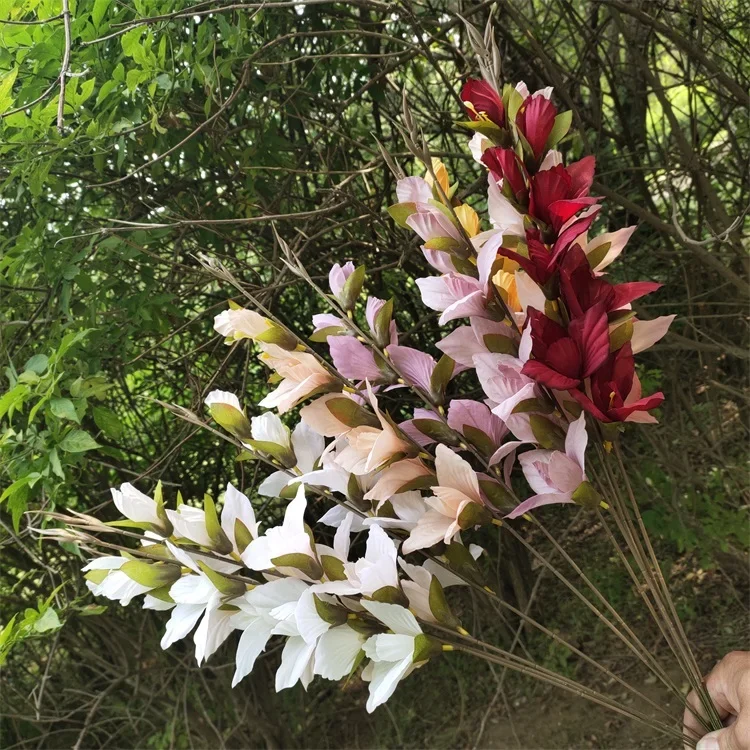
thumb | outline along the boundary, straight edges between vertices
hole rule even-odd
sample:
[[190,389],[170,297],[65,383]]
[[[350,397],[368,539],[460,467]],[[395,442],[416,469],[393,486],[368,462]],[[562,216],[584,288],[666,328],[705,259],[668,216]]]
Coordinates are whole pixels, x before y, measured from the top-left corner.
[[732,726],[711,732],[705,735],[696,745],[696,750],[744,750],[735,731],[736,723]]

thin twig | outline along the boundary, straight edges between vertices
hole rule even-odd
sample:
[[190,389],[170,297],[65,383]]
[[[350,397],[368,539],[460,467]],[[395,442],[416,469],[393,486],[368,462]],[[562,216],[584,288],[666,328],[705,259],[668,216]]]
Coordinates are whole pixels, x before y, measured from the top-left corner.
[[64,134],[64,127],[63,123],[66,89],[66,84],[69,71],[71,48],[71,21],[69,5],[69,0],[62,0],[62,16],[64,24],[64,35],[65,41],[64,52],[59,79],[59,84],[60,90],[57,111],[57,128],[61,136]]

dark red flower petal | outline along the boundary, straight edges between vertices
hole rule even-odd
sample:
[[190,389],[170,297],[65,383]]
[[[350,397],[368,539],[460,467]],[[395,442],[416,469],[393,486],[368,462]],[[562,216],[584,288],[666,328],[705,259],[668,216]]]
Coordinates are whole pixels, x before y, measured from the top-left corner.
[[501,247],[497,249],[497,254],[510,259],[518,263],[521,268],[537,283],[541,283],[537,277],[537,271],[535,263],[529,258],[523,256],[511,249]]
[[549,209],[552,204],[568,197],[571,183],[571,178],[562,165],[557,165],[549,169],[538,172],[531,180],[530,191],[529,214],[547,224],[551,223]]
[[582,407],[585,410],[598,420],[606,423],[611,421],[607,415],[582,391],[577,389],[570,389],[568,392]]
[[617,421],[625,421],[630,415],[636,411],[649,411],[661,405],[664,400],[664,396],[662,392],[657,393],[621,407],[610,410],[610,416]]
[[526,100],[516,119],[516,124],[528,142],[536,158],[540,157],[554,125],[554,121],[557,114],[557,109],[549,100],[542,96],[530,97]]
[[571,164],[566,167],[567,171],[571,178],[571,198],[577,198],[588,195],[590,189],[593,181],[596,160],[594,156],[587,156]]
[[599,199],[592,197],[581,197],[583,198],[561,200],[553,202],[548,208],[549,222],[556,231],[560,230],[564,224],[583,209],[595,203]]
[[565,329],[557,323],[549,318],[541,312],[533,308],[529,308],[528,311],[529,322],[531,326],[532,348],[532,353],[539,359],[544,359],[546,349],[556,341],[562,338],[567,338],[567,334]]
[[613,390],[617,392],[623,400],[627,397],[632,388],[635,372],[635,363],[630,342],[626,342],[617,352],[611,361],[611,375],[607,378],[614,386]]
[[524,364],[521,373],[548,387],[558,390],[567,390],[575,387],[580,383],[579,379],[568,377],[553,370],[542,362],[538,360],[530,360]]
[[631,282],[615,285],[614,290],[615,294],[612,309],[617,309],[631,302],[657,290],[663,286],[661,283],[641,281],[643,282]]
[[603,303],[606,312],[613,309],[614,295],[614,287],[604,278],[595,276],[581,247],[577,244],[571,246],[565,254],[560,266],[560,280],[562,296],[571,318],[579,317],[597,303]]
[[469,78],[462,88],[460,96],[463,102],[468,105],[467,110],[471,119],[476,120],[479,114],[484,113],[488,119],[500,127],[505,127],[505,115],[503,103],[497,91],[486,81]]
[[581,377],[582,361],[581,351],[575,341],[571,338],[566,337],[556,341],[549,346],[544,359],[544,363],[557,372],[567,377],[579,381]]
[[533,265],[535,270],[534,274],[530,274],[537,283],[542,286],[547,283],[554,272],[554,260],[553,256],[544,244],[539,240],[533,237],[527,236],[527,245],[529,258]]
[[568,333],[578,346],[582,354],[582,367],[581,378],[589,377],[605,363],[609,356],[610,345],[607,315],[603,303],[598,303],[586,311],[584,315],[571,321],[568,328]]
[[484,151],[482,157],[482,161],[490,170],[494,178],[497,180],[502,178],[509,185],[514,196],[524,192],[526,189],[526,184],[524,180],[523,173],[516,154],[514,150],[509,148],[493,147]]
[[[589,215],[579,218],[563,231],[559,235],[553,246],[553,253],[556,257],[561,256],[568,250],[573,242],[585,232],[587,232],[593,222],[596,218],[601,206],[596,206],[596,210]],[[585,253],[583,253],[583,258],[586,258]]]

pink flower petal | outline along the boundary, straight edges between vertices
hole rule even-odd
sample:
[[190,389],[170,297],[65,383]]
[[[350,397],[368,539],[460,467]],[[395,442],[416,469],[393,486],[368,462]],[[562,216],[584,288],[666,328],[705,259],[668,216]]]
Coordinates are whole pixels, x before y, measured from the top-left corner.
[[389,357],[397,369],[407,382],[429,392],[431,388],[431,377],[436,365],[435,360],[429,355],[413,348],[396,345],[391,345],[386,348]]
[[383,379],[383,374],[377,366],[372,352],[363,344],[352,336],[329,336],[327,341],[334,364],[339,373],[345,377],[355,380],[366,380],[377,381]]
[[552,504],[564,504],[573,502],[570,495],[562,494],[540,494],[530,498],[518,505],[515,509],[505,516],[507,518],[516,518],[536,508]]

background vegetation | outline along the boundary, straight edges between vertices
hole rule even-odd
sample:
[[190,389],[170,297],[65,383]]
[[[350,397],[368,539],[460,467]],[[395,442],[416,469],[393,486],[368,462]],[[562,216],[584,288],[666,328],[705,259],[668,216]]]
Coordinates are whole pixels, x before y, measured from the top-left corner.
[[[199,251],[222,260],[252,293],[288,322],[301,323],[320,310],[280,261],[272,227],[295,246],[314,277],[324,275],[333,261],[353,258],[368,265],[370,292],[385,298],[398,293],[400,327],[418,340],[434,340],[436,323],[415,294],[412,279],[425,271],[417,245],[383,211],[394,199],[394,181],[377,148],[376,137],[408,172],[414,168],[395,127],[404,93],[434,153],[447,163],[469,201],[481,204],[486,178],[468,153],[457,91],[476,68],[459,14],[481,27],[492,13],[507,81],[525,80],[532,90],[552,83],[559,105],[573,110],[576,133],[562,144],[570,156],[597,155],[596,193],[609,199],[599,226],[640,225],[616,273],[662,281],[665,288],[643,307],[645,317],[678,312],[671,334],[647,354],[643,381],[668,395],[659,427],[633,431],[629,444],[639,498],[700,659],[708,666],[724,651],[747,642],[748,270],[746,218],[750,201],[749,41],[746,8],[740,0],[594,0],[217,2],[188,3],[183,0],[0,0],[0,358],[0,742],[3,747],[492,747],[631,746],[652,742],[649,736],[583,704],[550,694],[534,684],[455,658],[410,677],[410,689],[369,718],[363,711],[365,690],[358,681],[275,694],[270,690],[273,654],[237,689],[230,691],[233,651],[227,646],[200,672],[185,642],[164,653],[158,647],[163,616],[106,605],[87,596],[75,549],[38,541],[31,528],[45,525],[43,511],[66,508],[114,518],[107,488],[129,479],[147,492],[161,479],[167,493],[197,498],[235,480],[251,495],[264,470],[235,460],[234,450],[170,415],[155,399],[199,409],[203,394],[215,386],[239,391],[253,413],[266,378],[245,347],[226,348],[212,329],[212,316],[244,294],[218,285],[195,260]],[[622,674],[636,670],[595,624],[544,579],[536,591],[535,615]],[[590,519],[549,510],[571,548],[582,554],[613,602],[627,610],[634,596],[593,537]],[[476,632],[507,639],[511,625],[467,597]],[[525,633],[518,645],[556,668],[581,671],[568,657]],[[488,538],[499,568],[503,567],[503,550]]]

